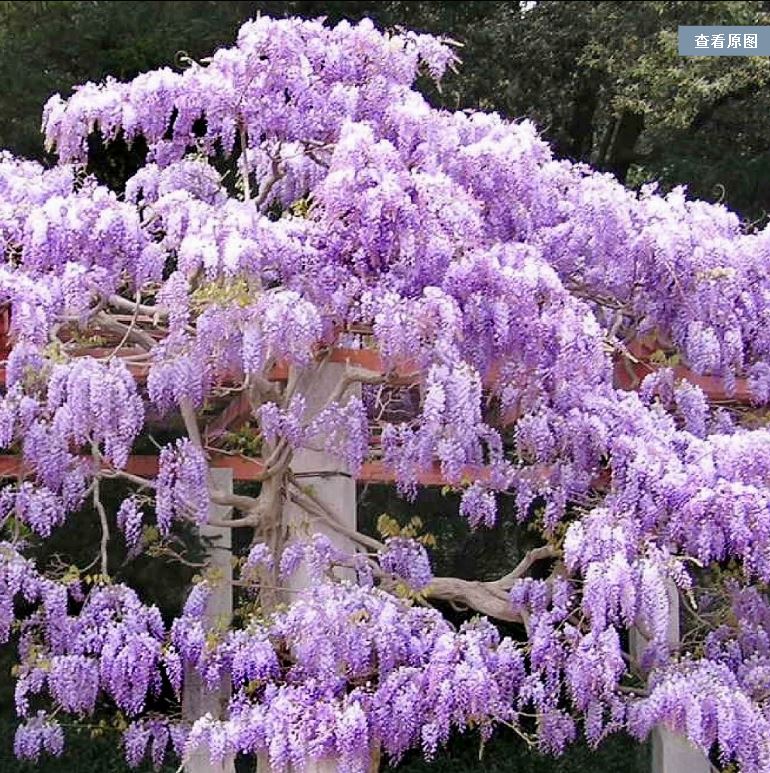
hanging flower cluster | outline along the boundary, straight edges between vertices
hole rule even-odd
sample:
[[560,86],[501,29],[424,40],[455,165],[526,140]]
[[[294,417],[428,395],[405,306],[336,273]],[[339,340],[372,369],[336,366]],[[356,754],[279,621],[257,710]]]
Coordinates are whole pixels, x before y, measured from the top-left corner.
[[173,444],[164,447],[160,454],[156,496],[156,513],[159,527],[162,534],[167,535],[174,521],[189,518],[200,524],[208,521],[209,501],[206,460],[201,450],[190,439],[180,439]]

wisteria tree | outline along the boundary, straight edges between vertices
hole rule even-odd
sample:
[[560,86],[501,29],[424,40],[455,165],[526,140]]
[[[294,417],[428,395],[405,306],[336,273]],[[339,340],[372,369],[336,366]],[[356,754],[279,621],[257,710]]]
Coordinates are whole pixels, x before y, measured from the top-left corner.
[[[26,759],[65,751],[64,724],[107,715],[122,733],[128,763],[204,754],[218,765],[250,753],[277,771],[325,763],[356,772],[419,747],[429,759],[453,732],[474,730],[486,739],[502,723],[554,755],[583,735],[593,745],[621,729],[642,740],[659,724],[745,773],[770,770],[770,487],[770,440],[761,409],[770,399],[770,231],[749,234],[724,207],[623,188],[610,176],[554,158],[531,125],[486,114],[436,110],[413,87],[420,73],[437,81],[456,60],[452,44],[412,33],[384,34],[365,21],[357,25],[260,18],[242,27],[236,45],[180,72],[154,70],[126,83],[87,84],[44,107],[44,132],[59,161],[51,170],[4,155],[0,161],[1,296],[10,314],[11,344],[0,411],[0,443],[18,461],[0,495],[4,535],[0,550],[0,638],[16,644],[17,755]],[[493,580],[433,577],[424,534],[385,523],[381,539],[361,533],[344,513],[349,482],[367,470],[386,471],[407,498],[431,475],[461,493],[460,516],[480,530],[496,522],[498,497],[514,496],[519,520],[538,534],[538,544]],[[235,531],[249,548],[234,562],[211,559],[177,617],[166,621],[110,563],[109,545],[122,539],[132,557],[145,550],[148,529],[173,553],[176,533],[193,525],[204,536]],[[101,523],[93,567],[61,567],[38,558],[47,538],[87,507]],[[95,135],[104,143],[144,143],[147,158],[122,191],[109,190],[86,172]],[[636,368],[640,351],[655,351],[639,391],[619,391],[612,374]],[[259,491],[233,493],[210,468],[246,466]],[[137,463],[136,447],[160,426],[171,436],[157,452],[157,469]],[[105,502],[103,488],[117,477],[130,491],[114,513]],[[723,385],[723,405],[711,406],[698,375]],[[232,416],[245,417],[237,449],[226,443]],[[458,628],[443,613],[453,606],[476,613]],[[681,606],[682,641],[671,640],[672,616]],[[197,716],[182,706],[195,691],[194,705],[216,707]],[[308,482],[336,479],[337,490]]]

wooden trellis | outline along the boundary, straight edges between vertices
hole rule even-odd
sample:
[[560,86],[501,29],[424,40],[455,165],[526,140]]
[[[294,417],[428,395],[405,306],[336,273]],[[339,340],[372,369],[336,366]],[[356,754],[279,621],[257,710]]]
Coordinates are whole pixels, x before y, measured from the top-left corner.
[[[235,481],[247,482],[259,479],[264,468],[260,459],[216,449],[222,437],[228,432],[247,424],[252,413],[245,391],[239,391],[227,400],[220,412],[209,420],[203,430],[203,436],[209,446],[209,463],[212,468],[231,469]],[[387,385],[402,387],[414,383],[418,378],[417,367],[411,362],[386,370],[378,352],[369,348],[358,349],[338,347],[323,353],[328,362],[352,365],[373,375],[385,375]],[[629,356],[618,356],[615,361],[614,382],[617,388],[635,391],[643,378],[662,366],[650,359],[658,347],[653,341],[633,342],[628,348]],[[736,379],[735,389],[728,395],[723,379],[715,376],[700,376],[685,366],[677,365],[673,367],[675,379],[683,379],[700,387],[712,404],[748,405],[752,401],[747,381],[743,378]],[[355,478],[361,482],[387,484],[396,482],[395,471],[379,460],[364,461]],[[11,349],[10,310],[6,307],[0,311],[0,387],[4,387],[6,375],[4,363]],[[158,457],[154,455],[131,455],[125,471],[142,476],[154,476],[158,469]],[[16,477],[25,472],[22,460],[16,455],[0,455],[0,477]],[[419,472],[417,483],[422,486],[442,486],[447,484],[438,464]],[[127,361],[127,366],[138,381],[145,381],[149,368],[148,364]],[[269,381],[282,382],[288,378],[288,366],[283,362],[273,367],[269,375]],[[77,356],[105,357],[113,351],[107,346],[77,350]],[[463,476],[470,479],[484,479],[486,473],[483,467],[467,467]],[[124,356],[138,353],[134,348],[123,348],[120,355]],[[507,415],[502,423],[511,424],[516,417]]]

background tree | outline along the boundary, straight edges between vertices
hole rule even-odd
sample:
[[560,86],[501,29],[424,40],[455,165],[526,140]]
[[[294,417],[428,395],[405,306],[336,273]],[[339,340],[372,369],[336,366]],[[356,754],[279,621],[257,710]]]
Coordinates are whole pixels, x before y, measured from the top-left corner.
[[[535,120],[558,154],[613,171],[632,184],[658,179],[666,188],[686,183],[695,195],[711,200],[724,200],[751,219],[763,218],[768,206],[767,61],[763,58],[680,58],[676,50],[676,27],[680,24],[767,24],[767,2],[548,2],[529,4],[498,2],[437,3],[433,2],[98,2],[4,2],[0,13],[0,75],[6,85],[0,98],[0,144],[26,156],[40,157],[39,106],[53,91],[65,93],[75,84],[105,77],[130,78],[144,70],[174,62],[181,51],[197,59],[230,40],[238,26],[257,12],[356,19],[369,16],[385,27],[402,26],[445,35],[463,43],[459,75],[450,75],[433,99],[452,108],[474,107]],[[116,163],[114,154],[102,163]]]

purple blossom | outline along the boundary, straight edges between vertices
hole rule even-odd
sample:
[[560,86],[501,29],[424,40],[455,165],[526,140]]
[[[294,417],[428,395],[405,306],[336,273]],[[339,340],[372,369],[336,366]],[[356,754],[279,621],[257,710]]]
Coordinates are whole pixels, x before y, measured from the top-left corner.
[[173,520],[182,520],[189,517],[199,523],[203,523],[208,519],[209,503],[206,462],[202,452],[188,439],[179,439],[175,444],[166,446],[161,450],[157,486],[156,511],[161,534],[168,535]]
[[133,550],[138,546],[141,540],[143,514],[135,497],[128,497],[121,505],[117,513],[117,521],[119,528],[123,531],[126,543],[129,548]]
[[52,696],[66,711],[77,713],[91,713],[94,709],[99,687],[99,676],[98,665],[93,659],[78,655],[63,655],[53,658],[48,679],[49,688]]
[[274,564],[274,560],[270,549],[266,543],[257,543],[251,547],[245,562],[245,566],[249,569],[254,569],[263,568],[268,571],[272,571]]
[[133,768],[138,766],[143,761],[151,735],[150,731],[144,722],[134,722],[129,725],[124,734],[123,738],[126,760],[129,766]]
[[47,718],[43,712],[39,712],[37,716],[18,727],[16,733],[14,743],[14,753],[18,758],[37,762],[43,751],[57,757],[61,755],[64,749],[64,735],[61,726],[53,720]]
[[[761,591],[770,579],[770,432],[710,408],[704,391],[664,367],[645,379],[637,396],[613,389],[611,347],[621,358],[632,338],[651,340],[698,374],[720,378],[729,396],[745,377],[757,405],[770,395],[770,229],[749,234],[725,207],[688,200],[682,191],[628,190],[608,174],[555,158],[532,124],[473,111],[436,111],[413,87],[421,70],[438,79],[456,57],[448,43],[425,35],[380,33],[368,19],[356,24],[261,17],[243,26],[234,45],[179,73],[166,69],[80,87],[66,100],[54,95],[43,112],[46,138],[61,160],[53,170],[0,153],[0,301],[12,313],[7,392],[0,403],[0,446],[20,449],[21,475],[0,493],[0,521],[28,527],[0,546],[0,641],[18,630],[17,755],[28,759],[62,751],[62,729],[45,714],[29,717],[35,702],[85,716],[109,706],[130,718],[124,741],[128,763],[162,765],[170,742],[179,755],[202,746],[215,761],[241,753],[262,754],[277,771],[331,759],[344,771],[366,771],[370,747],[380,745],[393,763],[416,747],[432,758],[454,733],[476,726],[485,740],[500,722],[527,730],[532,714],[540,748],[559,755],[583,728],[591,744],[620,729],[642,738],[661,723],[748,772],[770,768],[766,704],[770,675],[770,616]],[[262,493],[277,492],[243,570],[278,568],[278,582],[304,568],[308,583],[272,606],[268,596],[223,627],[207,615],[213,580],[196,584],[170,627],[127,586],[60,581],[28,557],[82,503],[102,465],[123,470],[148,417],[173,424],[182,405],[204,422],[232,392],[241,392],[267,457],[280,443],[281,459],[267,471]],[[426,550],[417,542],[392,537],[377,559],[343,550],[327,535],[282,545],[288,527],[281,509],[291,493],[292,452],[308,448],[335,456],[356,476],[370,453],[372,425],[381,437],[381,460],[407,496],[433,468],[462,493],[460,512],[472,526],[494,525],[502,492],[515,494],[518,514],[564,555],[497,580],[433,578]],[[176,520],[205,524],[210,506],[205,453],[184,438],[163,446],[154,490],[159,529],[167,538]],[[333,395],[313,414],[305,383],[329,352],[364,348],[380,355],[386,392],[409,394],[409,408],[396,421],[373,400]],[[150,156],[120,197],[63,162],[87,162],[88,135],[97,128],[105,141],[144,139]],[[223,716],[178,725],[150,712],[167,678],[178,697],[187,670],[211,690],[227,685],[232,694]],[[486,617],[454,628],[438,611],[392,595],[393,574],[429,600],[482,595],[478,610],[522,625],[520,640],[504,638]],[[697,592],[713,627],[671,646],[672,594]],[[220,153],[250,173],[252,199],[228,193],[214,167]],[[128,495],[116,515],[129,547],[138,546],[143,521],[137,497]],[[628,677],[647,679],[648,695],[630,696],[620,687]],[[647,642],[634,654],[624,644],[634,627]],[[109,354],[94,353],[91,336],[110,339]],[[274,380],[278,365],[290,366],[289,383]]]
[[476,526],[481,525],[490,526],[494,525],[497,515],[497,507],[494,494],[477,483],[467,488],[463,493],[460,505],[460,514],[467,518],[471,525]]
[[66,510],[60,498],[44,487],[35,487],[28,482],[24,482],[16,493],[14,502],[15,512],[19,519],[37,533],[44,537],[49,536],[55,528],[63,523],[66,516]]
[[424,547],[419,543],[413,540],[398,537],[388,539],[386,543],[386,550],[380,554],[379,559],[382,569],[402,580],[411,588],[418,592],[424,590],[430,583],[433,577],[430,561]]
[[78,445],[92,442],[103,447],[105,457],[116,467],[124,467],[133,442],[144,424],[144,405],[137,394],[136,383],[125,364],[118,360],[112,360],[107,366],[88,357],[84,357],[67,366],[54,366],[48,386],[47,409],[54,413],[52,421],[65,438]]

